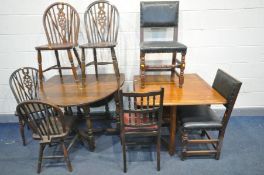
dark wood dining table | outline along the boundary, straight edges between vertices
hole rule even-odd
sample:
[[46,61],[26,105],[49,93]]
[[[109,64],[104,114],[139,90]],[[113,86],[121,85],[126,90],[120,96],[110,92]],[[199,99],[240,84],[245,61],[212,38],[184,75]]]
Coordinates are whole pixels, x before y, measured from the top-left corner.
[[64,108],[76,106],[82,107],[85,115],[88,132],[88,137],[87,137],[90,149],[95,149],[95,144],[94,140],[93,133],[92,123],[90,115],[90,105],[99,101],[107,98],[114,95],[116,104],[119,110],[118,104],[119,106],[118,99],[118,91],[120,87],[124,82],[125,77],[122,73],[118,82],[115,74],[101,74],[96,77],[95,74],[87,74],[83,80],[76,82],[72,75],[64,75],[61,77],[58,75],[56,75],[47,80],[40,83],[40,89],[39,94],[41,100],[54,104],[60,107],[64,107]]
[[177,112],[177,106],[186,105],[199,105],[222,104],[226,104],[226,99],[222,96],[197,74],[184,74],[184,83],[182,88],[179,88],[177,79],[175,77],[174,79],[169,75],[145,75],[145,88],[141,88],[140,76],[134,76],[134,82],[133,84],[135,92],[146,92],[155,90],[159,90],[162,86],[164,89],[164,107],[168,107],[170,112],[169,116],[170,120],[170,124],[169,151],[169,155],[174,155],[176,147],[175,143]]

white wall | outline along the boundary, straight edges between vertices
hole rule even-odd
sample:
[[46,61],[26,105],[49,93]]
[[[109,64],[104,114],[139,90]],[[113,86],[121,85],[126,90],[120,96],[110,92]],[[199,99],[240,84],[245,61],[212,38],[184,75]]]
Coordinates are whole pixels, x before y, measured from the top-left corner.
[[[264,65],[264,0],[180,0],[180,7],[179,32],[179,41],[187,45],[188,49],[186,60],[186,73],[197,73],[210,83],[213,81],[217,68],[221,68],[228,72],[243,82],[242,89],[237,102],[236,107],[264,107],[264,73],[263,69]],[[1,62],[0,67],[0,114],[12,114],[15,108],[16,104],[9,88],[8,81],[10,74],[16,69],[23,66],[30,66],[37,67],[36,53],[33,47],[45,43],[46,39],[42,25],[42,15],[46,7],[54,1],[50,0],[2,0],[0,7],[0,58]],[[121,72],[125,73],[127,82],[131,82],[134,75],[139,73],[139,0],[111,0],[112,3],[116,5],[120,13],[120,27],[117,50],[117,55]],[[91,0],[73,0],[67,1],[75,7],[79,13],[81,19],[80,44],[85,41],[85,37],[83,25],[83,13]],[[55,61],[52,53],[47,53],[44,62],[44,66],[50,64]],[[110,66],[100,71],[108,72],[112,72],[112,67]],[[63,62],[67,64],[67,58]]]

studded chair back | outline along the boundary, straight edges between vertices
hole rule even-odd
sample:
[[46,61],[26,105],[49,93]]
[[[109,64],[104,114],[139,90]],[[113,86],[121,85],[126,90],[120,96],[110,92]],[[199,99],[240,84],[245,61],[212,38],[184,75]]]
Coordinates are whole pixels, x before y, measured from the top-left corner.
[[43,23],[48,42],[50,44],[60,44],[65,43],[78,44],[78,36],[79,32],[80,20],[79,16],[76,10],[69,4],[62,2],[58,2],[51,4],[45,11],[43,17]]
[[212,87],[217,91],[227,100],[227,103],[225,104],[226,110],[223,119],[223,124],[225,128],[230,117],[236,100],[241,86],[243,84],[238,80],[237,80],[222,70],[220,69],[218,69],[216,76],[213,83]]

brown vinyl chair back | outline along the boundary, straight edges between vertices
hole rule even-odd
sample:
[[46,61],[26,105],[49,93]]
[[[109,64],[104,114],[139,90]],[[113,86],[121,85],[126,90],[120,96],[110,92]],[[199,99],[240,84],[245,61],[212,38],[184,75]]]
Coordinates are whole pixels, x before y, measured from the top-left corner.
[[9,79],[9,84],[12,92],[18,104],[22,102],[27,100],[38,99],[38,71],[36,68],[28,67],[24,67],[16,70],[12,73]]
[[223,131],[226,127],[230,117],[235,103],[240,89],[242,84],[241,82],[220,69],[218,69],[217,73],[214,80],[212,87],[222,95],[227,101],[228,102],[224,105],[226,108],[222,121],[223,127]]
[[64,43],[78,44],[78,36],[79,32],[80,20],[79,16],[76,10],[69,4],[62,2],[58,2],[51,4],[45,11],[43,17],[43,23],[45,31],[49,45],[54,44],[66,44]]
[[146,93],[125,93],[121,90],[119,94],[120,96],[120,106],[121,110],[120,114],[121,118],[120,117],[121,123],[121,128],[123,131],[124,127],[131,127],[140,129],[143,128],[154,126],[158,126],[156,130],[160,128],[162,116],[163,104],[164,89],[163,88],[159,91],[155,91]]
[[179,5],[179,1],[144,1],[140,2],[140,42],[144,42],[144,29],[147,28],[166,28],[173,27],[173,41],[177,41],[178,35],[178,21]]
[[30,101],[26,101],[19,104],[16,109],[18,114],[27,124],[32,130],[34,134],[36,134],[41,141],[46,142],[50,142],[52,138],[55,138],[62,137],[66,136],[66,129],[63,118],[64,117],[63,113],[60,108],[57,107],[57,106],[39,101],[29,100]]
[[117,42],[117,38],[119,26],[119,13],[116,7],[108,2],[109,1],[99,0],[101,1],[96,1],[90,4],[85,12],[84,17],[85,26],[88,42],[89,43],[97,43],[108,42],[115,43]]

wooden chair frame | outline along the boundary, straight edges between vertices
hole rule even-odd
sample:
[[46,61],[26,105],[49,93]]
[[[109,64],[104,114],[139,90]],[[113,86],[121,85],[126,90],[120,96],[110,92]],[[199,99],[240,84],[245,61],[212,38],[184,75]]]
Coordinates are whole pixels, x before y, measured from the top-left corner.
[[[121,122],[120,133],[123,155],[123,160],[124,172],[127,172],[126,159],[126,146],[130,145],[141,144],[146,144],[141,142],[128,142],[127,137],[130,136],[150,137],[149,136],[157,138],[156,142],[157,146],[157,170],[160,171],[160,142],[161,132],[160,130],[162,117],[164,89],[162,87],[160,91],[156,91],[145,93],[124,93],[121,89],[119,93],[120,103],[120,124]],[[124,98],[128,98],[127,105],[124,101]],[[125,119],[125,115],[127,116]]]
[[[42,159],[64,158],[68,169],[71,173],[72,167],[69,157],[68,152],[69,150],[77,139],[78,135],[74,137],[68,147],[66,147],[64,141],[68,135],[72,128],[67,128],[72,126],[66,126],[65,117],[63,113],[60,108],[52,104],[34,100],[28,100],[30,101],[25,101],[19,104],[16,109],[18,114],[21,118],[31,129],[33,133],[33,139],[38,140],[40,145],[39,149],[39,153],[37,173],[40,173],[41,169]],[[60,143],[63,151],[63,156],[56,155],[54,156],[43,156],[44,148],[45,150],[46,145],[52,146],[54,142],[55,143]]]
[[[142,1],[140,5],[141,5],[140,14],[141,14],[140,23],[140,43],[144,43],[144,29],[149,28],[166,28],[173,27],[173,40],[175,43],[178,39],[178,11],[179,2],[177,1],[150,1],[146,2]],[[176,49],[172,51],[171,50],[163,51],[145,51],[141,49],[140,50],[140,69],[141,83],[141,87],[144,88],[145,86],[145,72],[152,71],[170,71],[173,80],[176,74],[179,78],[179,85],[180,89],[183,86],[184,82],[184,78],[185,60],[186,50],[176,50]],[[155,22],[143,21],[144,19],[143,14],[144,16],[144,11],[142,7],[142,4],[158,4],[162,5],[167,4],[173,4],[171,3],[176,3],[177,7],[177,24],[172,24],[164,25],[164,22],[157,21]],[[145,55],[148,53],[172,53],[172,63],[169,65],[147,65],[145,59]],[[177,52],[181,52],[181,59],[176,59]],[[162,41],[158,44],[157,42],[157,45],[162,45]],[[179,72],[175,69],[178,68],[181,70]]]
[[[28,100],[39,99],[38,94],[38,82],[39,84],[38,77],[38,71],[36,68],[30,67],[24,67],[16,70],[12,73],[9,79],[9,85],[17,103],[18,104],[24,101]],[[24,147],[26,145],[26,141],[24,132],[24,128],[25,124],[22,119],[18,116],[20,133]],[[17,113],[14,114],[17,116]]]
[[[78,81],[78,78],[75,65],[74,64],[72,55],[71,51],[72,49],[77,60],[80,67],[81,67],[81,62],[77,51],[75,46],[78,46],[78,40],[80,21],[79,16],[76,10],[70,4],[62,2],[57,2],[50,5],[45,11],[43,17],[43,24],[46,36],[48,41],[48,45],[38,46],[35,48],[38,54],[39,74],[39,79],[42,80],[43,72],[53,69],[58,69],[60,75],[62,78],[62,69],[71,69],[75,80]],[[44,70],[42,68],[42,58],[41,51],[48,51],[54,51],[57,63],[56,65],[49,67]],[[67,53],[71,66],[72,67],[62,67],[60,62],[58,50],[65,50]]]
[[[86,66],[94,65],[95,69],[96,77],[98,77],[98,65],[104,65],[113,64],[115,74],[119,83],[120,75],[118,66],[118,62],[116,57],[115,48],[117,44],[117,39],[119,27],[119,13],[116,7],[107,1],[102,0],[98,0],[90,4],[84,14],[84,19],[86,32],[88,43],[79,46],[82,50],[82,61],[84,64],[81,70],[85,71]],[[100,62],[97,61],[97,49],[110,49],[112,58],[112,62],[108,62],[104,61]],[[85,65],[85,49],[92,49],[93,53],[94,61],[89,62]],[[85,76],[85,72],[81,74]]]

